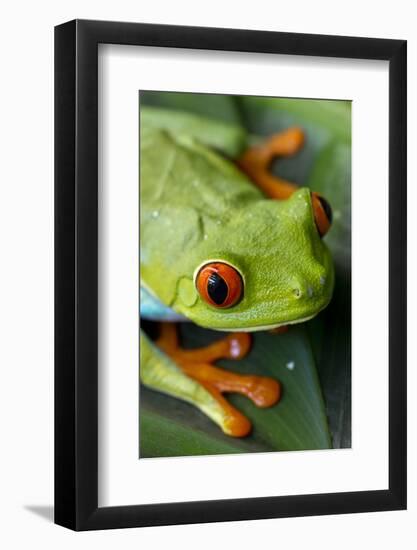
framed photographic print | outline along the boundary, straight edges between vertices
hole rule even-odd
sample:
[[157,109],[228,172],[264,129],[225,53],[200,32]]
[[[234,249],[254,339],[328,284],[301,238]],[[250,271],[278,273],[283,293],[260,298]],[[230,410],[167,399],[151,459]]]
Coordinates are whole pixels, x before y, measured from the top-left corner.
[[56,262],[55,419],[55,522],[72,529],[81,530],[405,509],[406,505],[406,41],[76,20],[55,28],[55,254]]

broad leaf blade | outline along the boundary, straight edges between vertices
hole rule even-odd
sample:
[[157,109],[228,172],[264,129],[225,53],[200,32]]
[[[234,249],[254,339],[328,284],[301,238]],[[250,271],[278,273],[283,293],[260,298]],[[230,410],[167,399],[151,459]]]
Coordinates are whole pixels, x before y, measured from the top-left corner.
[[235,123],[242,123],[241,119],[239,109],[233,96],[204,94],[169,92],[162,92],[140,91],[140,100],[142,105],[158,106],[177,111],[183,111],[203,116],[224,122]]

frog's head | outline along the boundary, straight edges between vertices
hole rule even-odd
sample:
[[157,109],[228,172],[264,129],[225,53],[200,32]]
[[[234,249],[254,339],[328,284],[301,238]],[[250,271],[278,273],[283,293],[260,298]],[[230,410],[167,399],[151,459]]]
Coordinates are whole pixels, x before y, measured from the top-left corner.
[[279,201],[262,199],[242,208],[231,209],[227,219],[216,220],[210,219],[204,220],[204,233],[194,249],[193,259],[185,261],[183,268],[186,275],[179,280],[174,308],[200,326],[220,330],[245,331],[266,330],[307,320],[313,317],[329,303],[333,291],[334,276],[332,260],[321,234],[327,229],[325,220],[331,216],[326,203],[314,204],[319,199],[306,188],[301,188],[287,200]]

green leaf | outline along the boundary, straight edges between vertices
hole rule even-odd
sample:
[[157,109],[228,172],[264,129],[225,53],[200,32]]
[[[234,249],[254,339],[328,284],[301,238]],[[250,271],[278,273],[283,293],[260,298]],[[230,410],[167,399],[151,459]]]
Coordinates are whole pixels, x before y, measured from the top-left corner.
[[[250,355],[239,361],[222,360],[216,363],[234,372],[271,376],[281,381],[283,388],[282,400],[276,405],[267,409],[259,409],[243,396],[235,395],[228,396],[231,402],[253,421],[253,430],[249,437],[237,439],[223,435],[219,428],[201,413],[190,405],[144,388],[141,392],[140,431],[140,457],[260,452],[279,450],[323,449],[331,446],[324,406],[308,335],[304,326],[292,327],[286,334],[256,333]],[[203,329],[191,324],[182,324],[182,343],[186,348],[203,346],[222,336],[217,332]]]
[[146,105],[162,107],[200,115],[224,122],[235,123],[242,123],[241,119],[239,109],[233,96],[187,93],[140,91],[140,98],[141,105]]

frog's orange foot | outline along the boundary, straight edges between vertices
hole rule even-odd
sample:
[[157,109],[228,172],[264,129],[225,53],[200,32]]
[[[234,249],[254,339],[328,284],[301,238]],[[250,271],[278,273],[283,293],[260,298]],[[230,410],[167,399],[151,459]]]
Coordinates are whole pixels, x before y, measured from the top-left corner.
[[226,400],[222,393],[238,393],[244,395],[253,401],[257,406],[262,408],[272,406],[281,398],[281,385],[274,379],[260,376],[236,374],[210,364],[221,358],[240,359],[248,353],[251,343],[251,336],[246,333],[234,333],[203,348],[184,350],[179,346],[176,327],[173,323],[162,323],[160,336],[155,343],[182,369],[184,373],[198,382],[207,390],[223,409],[226,418],[224,431],[230,435],[237,437],[243,437],[251,431],[251,424],[249,420]]
[[277,334],[283,334],[289,331],[289,326],[287,325],[283,325],[276,328],[269,330],[270,333]]
[[273,135],[260,145],[254,146],[245,151],[242,156],[238,159],[237,164],[250,178],[268,197],[278,199],[286,199],[298,188],[295,184],[278,177],[274,176],[270,173],[270,166],[273,160],[277,157],[284,156],[282,157],[290,156],[298,152],[304,144],[304,132],[299,128],[290,128],[283,132]]

